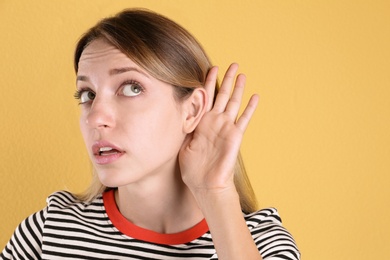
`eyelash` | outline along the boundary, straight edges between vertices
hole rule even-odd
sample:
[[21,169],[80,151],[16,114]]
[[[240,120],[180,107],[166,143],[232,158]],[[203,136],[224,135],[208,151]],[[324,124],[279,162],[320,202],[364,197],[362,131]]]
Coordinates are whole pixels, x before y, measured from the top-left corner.
[[127,85],[136,85],[140,90],[140,94],[143,94],[145,90],[143,86],[138,82],[134,80],[128,80],[130,81],[125,81],[120,87],[120,89],[124,90],[122,89]]
[[[144,91],[144,88],[138,82],[133,80],[129,80],[122,83],[119,89],[123,88],[124,86],[132,84],[135,85],[141,89],[141,95]],[[76,91],[73,96],[74,96],[75,99],[80,100],[81,100],[82,94],[87,91],[94,92],[89,88],[81,88],[77,90]],[[83,104],[83,102],[79,102],[79,104]],[[85,101],[84,103],[86,103]]]
[[81,98],[82,93],[86,91],[91,91],[90,89],[86,88],[82,88],[77,90],[76,90],[73,96],[75,99],[80,100]]

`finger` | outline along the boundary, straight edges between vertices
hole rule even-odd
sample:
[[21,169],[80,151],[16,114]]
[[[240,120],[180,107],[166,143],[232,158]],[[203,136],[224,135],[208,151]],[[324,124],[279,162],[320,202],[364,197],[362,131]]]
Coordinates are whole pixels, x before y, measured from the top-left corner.
[[237,127],[243,132],[245,131],[256,109],[259,102],[259,96],[255,94],[250,99],[245,109],[242,114],[238,119],[236,123]]
[[226,106],[230,98],[230,95],[235,76],[238,69],[238,64],[234,63],[229,66],[229,67],[224,77],[215,102],[214,106],[214,110],[220,113],[224,112],[226,108]]
[[218,67],[212,67],[208,73],[206,79],[205,84],[205,88],[207,95],[208,99],[207,100],[206,111],[210,111],[213,105],[214,96],[215,92],[216,85],[218,72]]
[[237,76],[237,77],[234,89],[229,101],[226,107],[226,113],[230,116],[233,121],[237,118],[241,104],[244,91],[245,81],[246,83],[246,77],[243,73]]

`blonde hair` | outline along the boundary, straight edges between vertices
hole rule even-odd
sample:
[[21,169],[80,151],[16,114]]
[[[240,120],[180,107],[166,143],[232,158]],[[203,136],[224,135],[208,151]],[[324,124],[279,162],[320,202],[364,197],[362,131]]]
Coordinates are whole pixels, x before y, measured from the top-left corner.
[[[77,74],[79,60],[84,49],[95,39],[104,39],[124,53],[153,77],[174,86],[175,96],[178,101],[183,100],[191,94],[194,88],[204,86],[206,76],[212,65],[203,48],[189,32],[173,21],[159,14],[143,9],[127,9],[114,16],[103,19],[85,33],[79,41],[76,47],[74,59],[74,67]],[[240,153],[236,161],[234,181],[240,198],[242,210],[247,213],[255,211],[257,208],[255,196],[246,173]],[[99,180],[95,172],[91,185],[84,193],[77,196],[84,201],[89,201],[108,189]],[[218,84],[216,84],[216,94],[218,90]]]

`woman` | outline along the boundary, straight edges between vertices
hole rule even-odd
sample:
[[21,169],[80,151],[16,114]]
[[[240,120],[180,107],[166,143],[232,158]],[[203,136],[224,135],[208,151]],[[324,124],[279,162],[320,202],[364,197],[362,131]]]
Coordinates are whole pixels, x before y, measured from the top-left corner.
[[254,194],[248,181],[239,154],[239,149],[243,134],[258,103],[258,95],[252,96],[241,116],[237,116],[244,90],[245,76],[241,74],[235,77],[239,65],[233,63],[226,73],[220,88],[217,88],[217,67],[213,67],[201,46],[187,31],[169,19],[149,11],[132,9],[124,11],[113,17],[102,20],[81,38],[76,48],[74,65],[77,76],[77,91],[75,95],[81,106],[80,125],[84,140],[95,171],[93,184],[85,194],[75,196],[67,192],[58,192],[51,195],[46,208],[23,221],[17,229],[1,255],[2,259],[28,259],[32,258],[55,259],[184,259],[299,259],[300,255],[291,236],[281,225],[280,219],[275,209],[256,210]]

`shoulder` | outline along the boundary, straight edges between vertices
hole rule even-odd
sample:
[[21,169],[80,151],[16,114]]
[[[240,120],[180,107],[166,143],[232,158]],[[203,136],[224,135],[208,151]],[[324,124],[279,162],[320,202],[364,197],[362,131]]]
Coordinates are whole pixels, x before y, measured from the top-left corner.
[[102,195],[98,195],[96,198],[91,201],[86,202],[79,199],[73,194],[67,191],[57,191],[48,196],[46,200],[49,210],[53,208],[62,209],[67,209],[76,207],[82,209],[90,208],[94,206],[102,206],[103,202]]
[[67,191],[56,191],[47,197],[46,201],[48,206],[57,206],[64,207],[75,204],[80,203],[82,202],[76,198],[76,196],[71,193]]
[[261,225],[272,223],[279,225],[281,225],[282,221],[276,208],[266,208],[255,212],[243,215],[249,228],[252,228]]
[[85,217],[90,218],[100,218],[105,214],[105,210],[102,195],[98,195],[96,198],[91,201],[86,202],[78,199],[75,195],[69,192],[65,191],[59,191],[50,195],[47,199],[47,219],[57,218],[55,219],[64,218],[69,219],[70,217],[80,219]]
[[43,226],[44,226],[47,209],[46,208],[31,215],[22,221],[17,227],[11,238],[8,242],[0,255],[0,259],[40,259],[41,252],[42,238]]
[[[72,193],[65,191],[58,191],[47,197],[47,206],[43,209],[31,215],[21,222],[0,255],[0,259],[41,259],[43,239],[46,235],[52,236],[52,234],[64,234],[69,231],[69,226],[78,229],[83,234],[86,225],[93,225],[100,223],[107,224],[107,218],[103,204],[102,196],[98,196],[92,202],[84,202],[77,199]],[[59,240],[64,239],[60,235]]]
[[247,225],[260,252],[264,259],[289,259],[293,260],[300,259],[300,254],[295,241],[291,234],[282,225],[282,221],[276,208],[267,208],[248,214],[244,215]]

